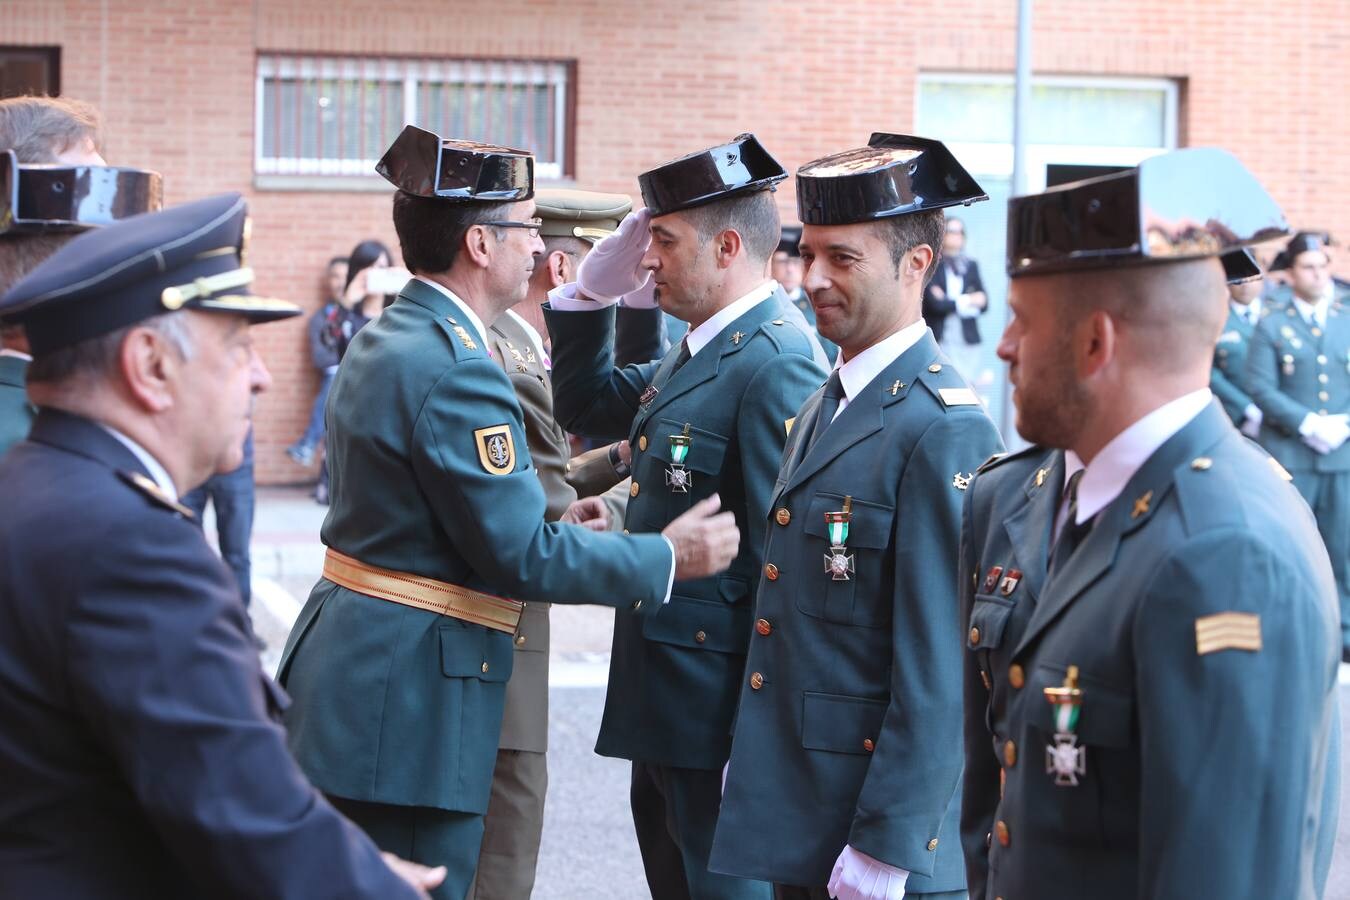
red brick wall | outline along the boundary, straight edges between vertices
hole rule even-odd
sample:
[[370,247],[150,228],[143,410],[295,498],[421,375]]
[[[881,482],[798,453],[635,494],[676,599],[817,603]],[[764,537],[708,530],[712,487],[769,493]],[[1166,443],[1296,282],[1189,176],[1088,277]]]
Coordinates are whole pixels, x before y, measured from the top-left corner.
[[[825,153],[862,143],[871,130],[908,130],[913,124],[916,73],[924,71],[1008,72],[1014,64],[1014,4],[1003,0],[912,0],[906,4],[858,0],[801,0],[794,4],[749,0],[687,0],[675,5],[647,0],[388,0],[379,4],[349,0],[4,0],[3,43],[61,45],[63,91],[99,104],[107,120],[107,156],[115,162],[151,166],[165,173],[169,203],[234,189],[250,195],[255,217],[252,260],[262,291],[316,306],[324,262],[370,236],[394,245],[387,194],[255,191],[252,167],[255,56],[258,51],[577,59],[576,182],[586,188],[634,192],[637,171],[743,130],[753,130],[789,169]],[[1341,0],[1292,0],[1277,11],[1235,0],[1037,0],[1033,61],[1039,73],[1170,77],[1184,80],[1180,135],[1184,145],[1222,145],[1234,151],[1265,181],[1293,221],[1350,237],[1350,120],[1340,114],[1336,86],[1350,83],[1350,19]],[[276,383],[259,404],[258,472],[261,482],[294,481],[303,475],[281,452],[302,430],[316,381],[305,354],[302,320],[261,329],[258,336]],[[789,216],[793,197],[790,180],[779,196]]]

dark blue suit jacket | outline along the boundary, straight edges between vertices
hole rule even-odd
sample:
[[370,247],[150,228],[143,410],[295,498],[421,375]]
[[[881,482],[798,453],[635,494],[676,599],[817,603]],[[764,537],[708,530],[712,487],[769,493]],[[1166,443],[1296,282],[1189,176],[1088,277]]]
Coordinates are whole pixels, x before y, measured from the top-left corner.
[[342,897],[411,897],[415,894],[384,865],[374,845],[310,786],[289,754],[277,716],[288,700],[261,669],[233,578],[208,547],[199,528],[169,500],[132,483],[147,474],[130,452],[104,429],[84,418],[44,409],[29,438],[0,460],[0,495],[7,499],[0,527],[0,833],[0,896],[21,898]]

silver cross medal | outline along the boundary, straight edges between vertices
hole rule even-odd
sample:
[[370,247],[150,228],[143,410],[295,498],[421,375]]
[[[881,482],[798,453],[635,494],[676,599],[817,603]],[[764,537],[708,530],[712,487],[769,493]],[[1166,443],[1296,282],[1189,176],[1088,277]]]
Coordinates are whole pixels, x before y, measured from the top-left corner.
[[685,423],[682,434],[670,436],[670,446],[672,463],[666,472],[666,483],[673,493],[688,493],[692,483],[692,473],[684,467],[684,462],[687,457],[691,442],[690,433],[690,425]]
[[825,572],[830,575],[833,581],[849,581],[855,571],[854,557],[847,553],[846,543],[851,517],[851,496],[845,496],[842,510],[837,512],[826,512],[825,516],[831,546],[829,552],[824,555]]
[[1067,670],[1063,687],[1047,687],[1042,692],[1054,708],[1055,726],[1056,730],[1052,743],[1045,747],[1046,772],[1055,776],[1054,783],[1058,786],[1078,786],[1080,777],[1086,774],[1086,748],[1078,745],[1076,732],[1082,700],[1082,692],[1078,687],[1079,667],[1070,665]]

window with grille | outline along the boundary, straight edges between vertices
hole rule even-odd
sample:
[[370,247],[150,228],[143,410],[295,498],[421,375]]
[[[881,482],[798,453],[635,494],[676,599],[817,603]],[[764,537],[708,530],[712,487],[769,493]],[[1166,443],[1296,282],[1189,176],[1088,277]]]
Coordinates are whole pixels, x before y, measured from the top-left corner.
[[265,175],[374,176],[374,165],[405,124],[414,124],[444,136],[488,142],[531,151],[536,155],[536,176],[553,179],[566,175],[572,64],[558,61],[319,57],[278,54],[259,55],[256,88],[255,172]]

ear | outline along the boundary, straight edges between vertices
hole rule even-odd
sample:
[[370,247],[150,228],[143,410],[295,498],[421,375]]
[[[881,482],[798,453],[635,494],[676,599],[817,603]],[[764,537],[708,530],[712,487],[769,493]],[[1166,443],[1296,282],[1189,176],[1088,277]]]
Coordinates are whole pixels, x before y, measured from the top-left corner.
[[571,281],[575,280],[575,272],[571,257],[563,251],[555,250],[547,255],[546,263],[550,284],[550,289],[558,287]]
[[741,253],[743,248],[742,236],[734,229],[725,229],[714,238],[717,267],[724,269],[729,267]]
[[1119,327],[1110,314],[1103,310],[1098,309],[1083,317],[1077,332],[1074,336],[1076,364],[1079,378],[1085,380],[1094,376],[1110,366],[1118,352],[1119,340]]
[[183,364],[172,344],[150,328],[132,328],[123,340],[119,348],[117,361],[126,389],[135,403],[146,412],[158,414],[168,411],[175,404],[177,384]]
[[475,265],[487,269],[491,263],[493,249],[496,243],[496,239],[489,226],[485,224],[475,224],[468,228],[463,238],[464,244],[461,250]]
[[926,274],[933,263],[936,255],[934,250],[929,244],[919,244],[907,253],[901,265],[901,282],[917,282],[921,287]]

